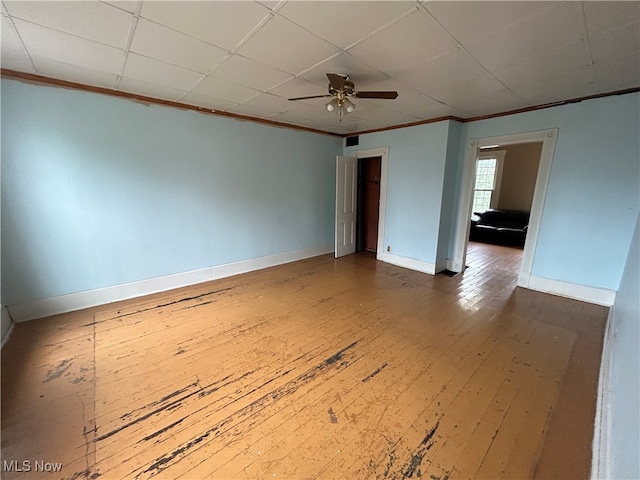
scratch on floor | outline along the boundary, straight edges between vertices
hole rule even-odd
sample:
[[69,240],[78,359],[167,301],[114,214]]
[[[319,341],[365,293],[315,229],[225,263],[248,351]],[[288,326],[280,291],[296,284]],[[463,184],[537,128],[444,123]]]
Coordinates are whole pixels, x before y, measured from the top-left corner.
[[70,367],[74,358],[68,358],[70,359],[65,359],[60,362],[57,366],[49,370],[43,383],[51,381],[58,378],[64,374]]
[[331,406],[328,411],[330,418],[331,423],[338,423],[338,420],[337,416],[333,410],[333,409]]
[[[221,434],[221,430],[223,426],[246,415],[255,413],[266,408],[282,398],[290,395],[325,371],[329,370],[333,366],[339,368],[347,366],[350,362],[342,361],[346,352],[354,347],[359,341],[355,341],[285,384],[264,395],[247,405],[232,413],[216,424],[190,440],[181,446],[157,458],[144,470],[138,473],[134,478],[139,478],[143,475],[155,476],[167,468],[171,464],[192,453],[192,449],[210,437],[214,438]],[[220,408],[224,408],[246,396],[245,394]]]
[[423,476],[420,467],[425,456],[428,450],[432,448],[434,444],[432,440],[440,424],[440,420],[439,418],[435,425],[428,431],[416,450],[412,454],[401,470],[402,475],[402,479],[411,478],[415,475],[419,477]]
[[362,380],[363,383],[366,383],[382,371],[388,364],[386,362],[369,375],[363,379]]

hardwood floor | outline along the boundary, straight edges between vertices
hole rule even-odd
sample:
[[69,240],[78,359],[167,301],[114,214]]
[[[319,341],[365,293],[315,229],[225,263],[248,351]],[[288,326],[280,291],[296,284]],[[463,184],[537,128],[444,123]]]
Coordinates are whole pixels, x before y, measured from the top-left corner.
[[[324,256],[152,296],[20,324],[2,351],[2,478],[136,478],[234,478],[345,479],[588,478],[599,365],[607,308],[515,288],[521,250],[471,243],[468,258],[469,269],[457,277],[431,276],[378,262],[369,253],[339,258]],[[36,472],[36,461],[62,465],[59,473]]]

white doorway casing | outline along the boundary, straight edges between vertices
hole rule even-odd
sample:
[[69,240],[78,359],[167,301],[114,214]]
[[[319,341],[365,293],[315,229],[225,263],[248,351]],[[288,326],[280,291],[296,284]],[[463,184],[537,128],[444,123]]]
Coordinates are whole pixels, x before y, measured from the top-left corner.
[[481,148],[495,145],[504,146],[514,144],[542,142],[542,148],[532,203],[528,230],[524,248],[521,267],[518,279],[518,286],[529,287],[532,267],[534,259],[550,173],[554,154],[558,128],[539,131],[470,140],[467,146],[463,169],[463,175],[459,207],[457,217],[454,244],[454,257],[449,267],[451,271],[460,272],[464,270],[466,263],[466,255],[470,230],[470,225],[473,191],[473,184],[475,176],[476,160]]
[[[375,157],[381,157],[380,194],[378,228],[378,237],[376,251],[376,259],[383,261],[386,209],[387,187],[387,177],[389,157],[389,146],[354,151],[350,154],[357,166],[357,159]],[[337,183],[336,196],[336,203],[340,202],[338,187],[338,178],[339,172],[336,172]],[[337,209],[336,212],[336,235],[338,235],[338,228]],[[337,241],[336,243],[336,257],[338,256]]]
[[376,252],[376,259],[383,261],[384,247],[385,224],[386,212],[387,184],[387,178],[389,155],[389,146],[363,150],[359,150],[352,152],[352,156],[358,159],[362,158],[381,157],[380,193],[378,227],[378,236]]

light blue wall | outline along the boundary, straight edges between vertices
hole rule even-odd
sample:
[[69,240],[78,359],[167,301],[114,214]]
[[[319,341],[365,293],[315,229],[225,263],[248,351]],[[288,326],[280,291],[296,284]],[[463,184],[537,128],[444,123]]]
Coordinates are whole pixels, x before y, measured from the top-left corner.
[[83,92],[2,80],[2,301],[9,305],[312,247],[332,245],[334,234],[335,156],[343,151],[341,138],[268,126]]
[[612,351],[610,369],[610,383],[606,387],[610,403],[610,454],[609,463],[610,478],[621,479],[640,479],[640,347],[640,218],[638,218],[621,283],[611,315],[614,328],[611,343]]
[[[12,325],[12,321],[10,316],[2,301],[2,279],[0,274],[0,337],[2,340],[4,342],[7,335],[10,330]],[[1,187],[2,185],[1,176],[2,171],[1,166],[2,160],[0,155],[0,199],[1,197]],[[0,273],[1,271],[1,247],[0,249]],[[0,221],[0,239],[2,229]],[[1,209],[1,201],[0,203],[0,211]]]
[[[462,124],[447,121],[401,129],[360,135],[360,146],[344,149],[348,156],[353,150],[390,146],[385,234],[385,247],[390,244],[392,253],[441,265],[453,248],[455,218],[458,207],[466,146],[469,140],[557,128],[559,132],[532,270],[534,276],[585,286],[614,290],[618,288],[631,237],[634,220],[639,211],[640,197],[640,93],[589,100],[568,105]],[[444,171],[453,165],[458,169],[454,175],[446,175]],[[458,154],[457,161],[451,161],[450,156]]]
[[432,263],[436,263],[436,257],[442,200],[449,126],[449,121],[433,123],[406,128],[360,135],[358,146],[345,148],[345,155],[349,155],[354,151],[386,146],[390,146],[388,170],[384,249],[390,246],[392,254]]
[[587,286],[614,290],[618,289],[640,203],[640,93],[597,99],[541,110],[464,124],[460,144],[465,145],[472,139],[559,128],[557,142],[532,271],[534,276]]
[[[341,139],[234,120],[81,92],[2,80],[2,301],[8,305],[74,292],[99,288],[289,251],[332,244],[334,232],[335,155],[343,151]],[[634,93],[464,124],[446,121],[360,136],[360,146],[343,149],[347,156],[354,150],[390,146],[384,246],[390,246],[393,254],[440,265],[453,242],[449,227],[455,219],[465,148],[469,139],[560,128],[533,267],[535,276],[617,291],[640,202],[639,93]]]
[[460,137],[462,129],[462,125],[458,122],[452,121],[449,128],[446,155],[446,162],[442,196],[442,203],[437,255],[437,270],[440,271],[447,267],[448,253],[450,245],[454,244],[453,229],[456,217],[455,210],[457,200],[455,196],[458,182],[458,172],[460,169]]

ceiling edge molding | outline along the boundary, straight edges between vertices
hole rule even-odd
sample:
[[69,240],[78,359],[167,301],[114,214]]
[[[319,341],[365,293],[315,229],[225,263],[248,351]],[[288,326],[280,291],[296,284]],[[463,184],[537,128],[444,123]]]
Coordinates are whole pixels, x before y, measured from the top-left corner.
[[576,103],[588,100],[640,92],[640,86],[599,94],[574,98],[556,102],[527,107],[519,109],[482,116],[472,117],[466,119],[454,116],[446,116],[425,120],[375,129],[356,132],[351,133],[344,136],[354,136],[416,126],[448,120],[456,121],[462,123],[467,123],[523,113]]
[[576,103],[579,103],[583,101],[613,96],[622,95],[639,92],[640,90],[640,86],[603,93],[580,97],[544,104],[508,111],[482,116],[474,117],[462,120],[463,123],[466,123],[494,118],[528,112]]
[[236,119],[242,121],[249,121],[271,126],[332,136],[342,138],[429,124],[448,120],[463,123],[467,123],[523,113],[576,103],[588,100],[640,92],[640,86],[604,93],[574,98],[551,103],[527,107],[483,116],[472,117],[466,119],[454,116],[445,116],[408,123],[368,130],[352,132],[347,134],[340,134],[322,130],[264,119],[205,108],[173,101],[154,98],[126,92],[117,91],[101,87],[93,86],[22,72],[6,69],[0,69],[0,77],[16,79],[26,82],[84,91],[123,98],[147,104],[154,104],[186,110],[192,110],[200,113]]
[[146,104],[153,104],[175,108],[183,110],[190,110],[205,114],[235,119],[241,121],[248,121],[276,127],[332,136],[342,138],[344,135],[307,127],[284,123],[271,120],[237,114],[217,110],[173,101],[154,98],[131,93],[112,90],[107,88],[87,85],[48,77],[5,69],[0,69],[0,77],[19,80],[27,83],[31,83],[107,95],[126,99]]

